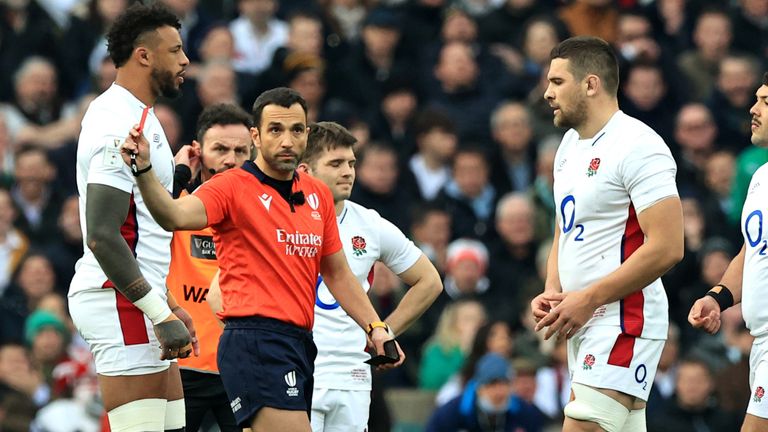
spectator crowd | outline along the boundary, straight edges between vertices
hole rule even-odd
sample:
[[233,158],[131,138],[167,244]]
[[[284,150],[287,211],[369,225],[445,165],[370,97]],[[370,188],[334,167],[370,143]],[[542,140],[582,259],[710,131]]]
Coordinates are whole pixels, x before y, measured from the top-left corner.
[[[612,44],[621,64],[620,108],[646,123],[663,137],[676,159],[685,224],[685,258],[663,278],[670,304],[670,332],[648,406],[648,431],[694,431],[702,423],[717,431],[739,430],[749,397],[748,358],[752,339],[736,306],[724,314],[723,328],[714,337],[691,329],[686,319],[691,304],[717,282],[742,244],[739,226],[750,177],[768,158],[768,149],[750,146],[750,107],[768,64],[768,0],[159,0],[181,17],[184,48],[190,60],[182,96],[154,106],[174,151],[194,140],[196,119],[205,106],[232,101],[249,111],[256,96],[269,87],[293,87],[308,101],[309,121],[337,121],[357,136],[357,180],[351,200],[376,210],[410,236],[434,263],[443,277],[444,291],[424,316],[399,339],[408,359],[403,367],[375,376],[370,431],[389,431],[393,421],[382,395],[388,388],[407,387],[436,393],[435,431],[456,419],[440,411],[463,397],[489,398],[532,420],[519,427],[532,431],[559,422],[569,395],[564,343],[541,340],[529,311],[530,299],[542,290],[554,223],[553,160],[563,131],[552,126],[552,112],[543,97],[551,48],[571,35],[597,35]],[[116,70],[106,54],[105,32],[132,0],[0,0],[0,431],[101,431],[104,420],[90,354],[67,314],[67,289],[83,247],[75,175],[76,140],[87,104],[112,84]],[[387,315],[405,292],[398,279],[377,265],[371,295],[381,316]]]

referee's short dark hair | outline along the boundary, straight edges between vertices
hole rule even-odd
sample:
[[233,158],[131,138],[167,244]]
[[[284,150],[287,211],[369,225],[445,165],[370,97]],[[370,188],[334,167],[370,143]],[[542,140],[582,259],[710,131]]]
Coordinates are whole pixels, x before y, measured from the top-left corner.
[[300,161],[314,168],[314,166],[323,153],[338,148],[351,148],[357,143],[357,139],[343,126],[334,122],[320,122],[310,124],[306,149]]
[[205,145],[203,138],[206,132],[212,127],[218,125],[222,126],[243,124],[249,131],[253,124],[251,117],[247,112],[235,104],[227,103],[222,103],[209,106],[204,109],[198,118],[196,130],[197,132],[197,139],[203,147]]
[[177,30],[181,28],[181,24],[177,16],[159,2],[148,6],[139,3],[135,3],[127,9],[118,17],[109,30],[106,37],[109,55],[116,67],[121,67],[127,62],[136,46],[143,41],[145,34],[166,26],[173,26]]
[[567,39],[558,44],[550,53],[550,60],[558,58],[569,60],[569,70],[577,80],[581,80],[588,74],[593,74],[599,77],[607,93],[615,97],[618,91],[619,81],[619,71],[617,58],[611,46],[603,39],[591,36],[579,36]]
[[277,105],[286,108],[290,108],[293,104],[297,103],[302,107],[306,117],[308,109],[305,99],[296,91],[290,88],[284,87],[278,87],[266,91],[260,94],[254,102],[252,111],[254,126],[259,130],[261,126],[261,120],[263,109],[268,105]]

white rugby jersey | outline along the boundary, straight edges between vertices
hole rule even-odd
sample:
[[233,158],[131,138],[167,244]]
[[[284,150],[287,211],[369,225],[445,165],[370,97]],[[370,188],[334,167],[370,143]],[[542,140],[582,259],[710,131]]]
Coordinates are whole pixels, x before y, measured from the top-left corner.
[[768,216],[768,165],[762,165],[752,177],[742,212],[741,227],[744,239],[745,251],[745,258],[743,272],[742,301],[742,311],[744,320],[752,335],[756,337],[765,335],[768,331],[768,297],[765,292],[766,282],[768,278],[768,227],[763,219]]
[[[172,233],[166,231],[155,222],[144,203],[132,173],[121,157],[120,148],[132,126],[139,123],[145,105],[125,88],[114,83],[109,89],[92,101],[83,119],[78,144],[76,169],[81,226],[84,245],[84,255],[75,266],[76,271],[70,285],[70,294],[87,289],[99,289],[108,280],[86,243],[87,233],[85,210],[87,195],[87,185],[91,183],[107,185],[131,194],[130,208],[126,219],[120,230],[137,259],[141,273],[150,283],[154,289],[159,289],[165,296],[166,282],[170,260],[170,244]],[[174,168],[173,155],[163,130],[152,109],[149,109],[142,131],[150,145],[150,154],[153,171],[168,192],[172,192]]]
[[[349,390],[371,390],[371,377],[370,366],[363,362],[371,357],[365,352],[367,341],[366,334],[340,306],[320,278],[317,287],[313,333],[318,352],[315,362],[314,386],[318,388]],[[340,237],[346,258],[352,271],[366,292],[370,289],[370,285],[373,279],[373,266],[376,261],[381,261],[396,274],[402,273],[414,265],[422,254],[421,250],[396,227],[373,210],[366,208],[347,200],[341,214],[337,217]]]
[[[576,131],[572,129],[565,134],[556,155],[554,169],[554,190],[558,225],[560,232],[558,255],[559,275],[564,292],[581,290],[617,269],[645,241],[636,215],[664,198],[678,195],[675,181],[676,165],[666,144],[651,128],[618,110],[600,132],[590,139],[580,140]],[[661,280],[657,279],[647,287],[621,300],[599,307],[586,325],[620,325],[626,334],[655,339],[666,339],[668,316],[668,302]]]

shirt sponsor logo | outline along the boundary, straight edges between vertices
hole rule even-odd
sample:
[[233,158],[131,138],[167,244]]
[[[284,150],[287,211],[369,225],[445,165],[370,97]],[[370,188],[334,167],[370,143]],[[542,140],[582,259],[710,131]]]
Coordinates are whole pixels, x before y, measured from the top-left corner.
[[215,246],[212,236],[196,235],[192,235],[190,245],[190,255],[195,258],[211,260],[217,260]]
[[298,388],[296,388],[296,374],[295,370],[285,374],[284,379],[288,386],[288,390],[287,388],[286,393],[289,397],[294,397],[298,396],[299,392]]
[[280,244],[285,244],[285,253],[286,255],[312,258],[318,255],[319,248],[322,244],[322,236],[312,233],[302,233],[297,231],[290,233],[282,229],[276,229],[277,242]]

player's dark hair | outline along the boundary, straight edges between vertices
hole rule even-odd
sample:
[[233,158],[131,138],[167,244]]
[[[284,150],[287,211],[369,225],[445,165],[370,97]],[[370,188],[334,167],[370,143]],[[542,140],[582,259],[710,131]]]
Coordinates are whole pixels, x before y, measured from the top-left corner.
[[222,126],[233,125],[243,125],[250,130],[253,125],[250,115],[244,110],[238,106],[230,103],[222,103],[206,107],[199,116],[197,123],[197,139],[203,147],[204,145],[203,138],[206,132],[212,127],[218,125]]
[[611,46],[605,41],[597,37],[587,36],[579,36],[567,39],[557,45],[550,53],[550,59],[559,58],[569,60],[569,70],[578,81],[582,80],[588,74],[593,74],[598,76],[602,82],[606,92],[613,96],[617,95],[619,80],[619,71],[617,58]]
[[306,116],[308,110],[306,102],[302,96],[296,91],[290,88],[284,87],[273,88],[260,94],[254,102],[252,110],[254,125],[257,129],[260,129],[261,123],[261,118],[264,107],[268,105],[277,105],[285,108],[289,108],[294,104],[298,103],[302,108]]
[[181,28],[181,24],[177,16],[164,6],[158,3],[147,6],[137,3],[128,8],[116,20],[107,33],[107,44],[109,55],[117,68],[121,67],[127,62],[136,46],[142,42],[146,33],[153,32],[159,28],[166,26],[173,26],[177,30]]
[[306,149],[300,161],[313,167],[324,152],[339,148],[352,148],[358,140],[343,126],[334,122],[320,122],[310,124]]

